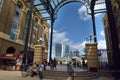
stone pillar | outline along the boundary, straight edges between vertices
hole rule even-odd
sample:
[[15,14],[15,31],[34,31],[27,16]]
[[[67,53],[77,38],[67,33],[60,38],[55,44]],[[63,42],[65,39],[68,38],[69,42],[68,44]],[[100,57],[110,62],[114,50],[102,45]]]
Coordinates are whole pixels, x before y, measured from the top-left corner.
[[34,52],[34,62],[39,63],[41,63],[44,58],[45,47],[41,45],[35,45]]
[[88,67],[89,71],[96,72],[97,72],[99,67],[98,58],[98,52],[97,43],[86,43],[85,46],[86,46],[87,54],[87,59]]
[[47,61],[48,57],[48,52],[49,51],[45,50],[43,59],[46,59]]

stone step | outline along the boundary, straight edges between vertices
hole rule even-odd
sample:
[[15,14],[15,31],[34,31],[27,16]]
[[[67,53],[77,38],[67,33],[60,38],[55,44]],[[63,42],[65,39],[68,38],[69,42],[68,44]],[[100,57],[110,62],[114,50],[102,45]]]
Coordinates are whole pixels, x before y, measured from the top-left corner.
[[[53,79],[58,80],[68,80],[69,77],[70,79],[70,76],[67,71],[45,71],[43,74],[45,78]],[[95,73],[94,73],[87,71],[82,71],[80,72],[74,72],[74,80],[90,80],[98,77],[99,76]]]

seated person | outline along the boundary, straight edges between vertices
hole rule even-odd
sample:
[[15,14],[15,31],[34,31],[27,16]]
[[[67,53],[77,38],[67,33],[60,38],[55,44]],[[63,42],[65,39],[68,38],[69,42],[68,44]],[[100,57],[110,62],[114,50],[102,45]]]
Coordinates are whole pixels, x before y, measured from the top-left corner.
[[37,75],[37,67],[35,63],[31,68],[32,73],[31,71],[31,77],[34,77],[34,75]]

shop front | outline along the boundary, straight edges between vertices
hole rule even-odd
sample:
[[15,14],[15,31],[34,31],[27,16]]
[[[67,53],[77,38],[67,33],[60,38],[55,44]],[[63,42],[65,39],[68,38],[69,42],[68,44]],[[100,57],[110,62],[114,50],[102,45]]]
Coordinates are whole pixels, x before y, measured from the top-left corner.
[[0,69],[5,70],[20,70],[20,68],[22,61],[22,55],[20,54],[12,53],[14,54],[10,53],[12,54],[2,53],[0,56]]

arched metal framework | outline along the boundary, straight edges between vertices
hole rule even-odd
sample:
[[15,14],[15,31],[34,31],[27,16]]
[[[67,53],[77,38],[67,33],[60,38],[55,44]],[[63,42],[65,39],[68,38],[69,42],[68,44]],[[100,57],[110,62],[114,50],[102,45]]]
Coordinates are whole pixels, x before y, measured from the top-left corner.
[[[119,76],[120,66],[118,59],[119,61],[120,54],[119,54],[120,52],[118,42],[118,38],[116,30],[116,26],[114,18],[111,4],[111,0],[24,0],[27,2],[29,2],[30,1],[31,5],[29,19],[27,32],[26,37],[24,49],[24,53],[28,52],[27,51],[28,43],[28,39],[27,41],[28,37],[30,28],[31,19],[32,15],[32,10],[34,6],[37,10],[35,10],[41,13],[43,17],[42,16],[42,20],[51,20],[51,29],[50,44],[50,53],[49,58],[51,58],[52,52],[52,40],[53,28],[53,24],[56,18],[57,11],[64,5],[71,2],[82,2],[86,7],[88,14],[92,16],[93,28],[94,42],[97,42],[96,34],[95,21],[95,17],[94,15],[98,13],[100,13],[107,12],[109,25],[111,40],[112,44],[113,58],[114,65],[115,75],[115,80],[119,80]],[[25,55],[27,54],[24,54],[23,61],[23,63],[26,63]],[[120,4],[119,0],[117,0],[119,2]]]
[[38,9],[36,10],[41,13],[43,17],[42,20],[51,20],[51,29],[50,44],[50,57],[51,59],[52,51],[52,42],[53,28],[53,24],[56,18],[57,18],[56,16],[58,11],[63,5],[73,2],[79,2],[83,3],[83,6],[84,4],[87,10],[87,13],[92,16],[93,26],[93,32],[94,38],[94,42],[97,42],[96,33],[95,22],[95,18],[94,14],[106,12],[105,1],[106,0],[35,0],[34,2],[34,6]]
[[[34,0],[34,5],[37,9],[37,11],[38,11],[42,14],[44,19],[51,19],[51,15],[53,15],[54,19],[56,19],[56,15],[58,10],[64,5],[71,2],[79,2],[83,3],[84,6],[85,4],[88,14],[91,14],[91,8],[90,10],[91,4],[91,3],[93,0],[40,0]],[[97,13],[105,12],[106,11],[105,4],[105,0],[95,0],[93,1],[95,1],[95,6],[94,4],[95,8],[94,11],[95,15]]]

